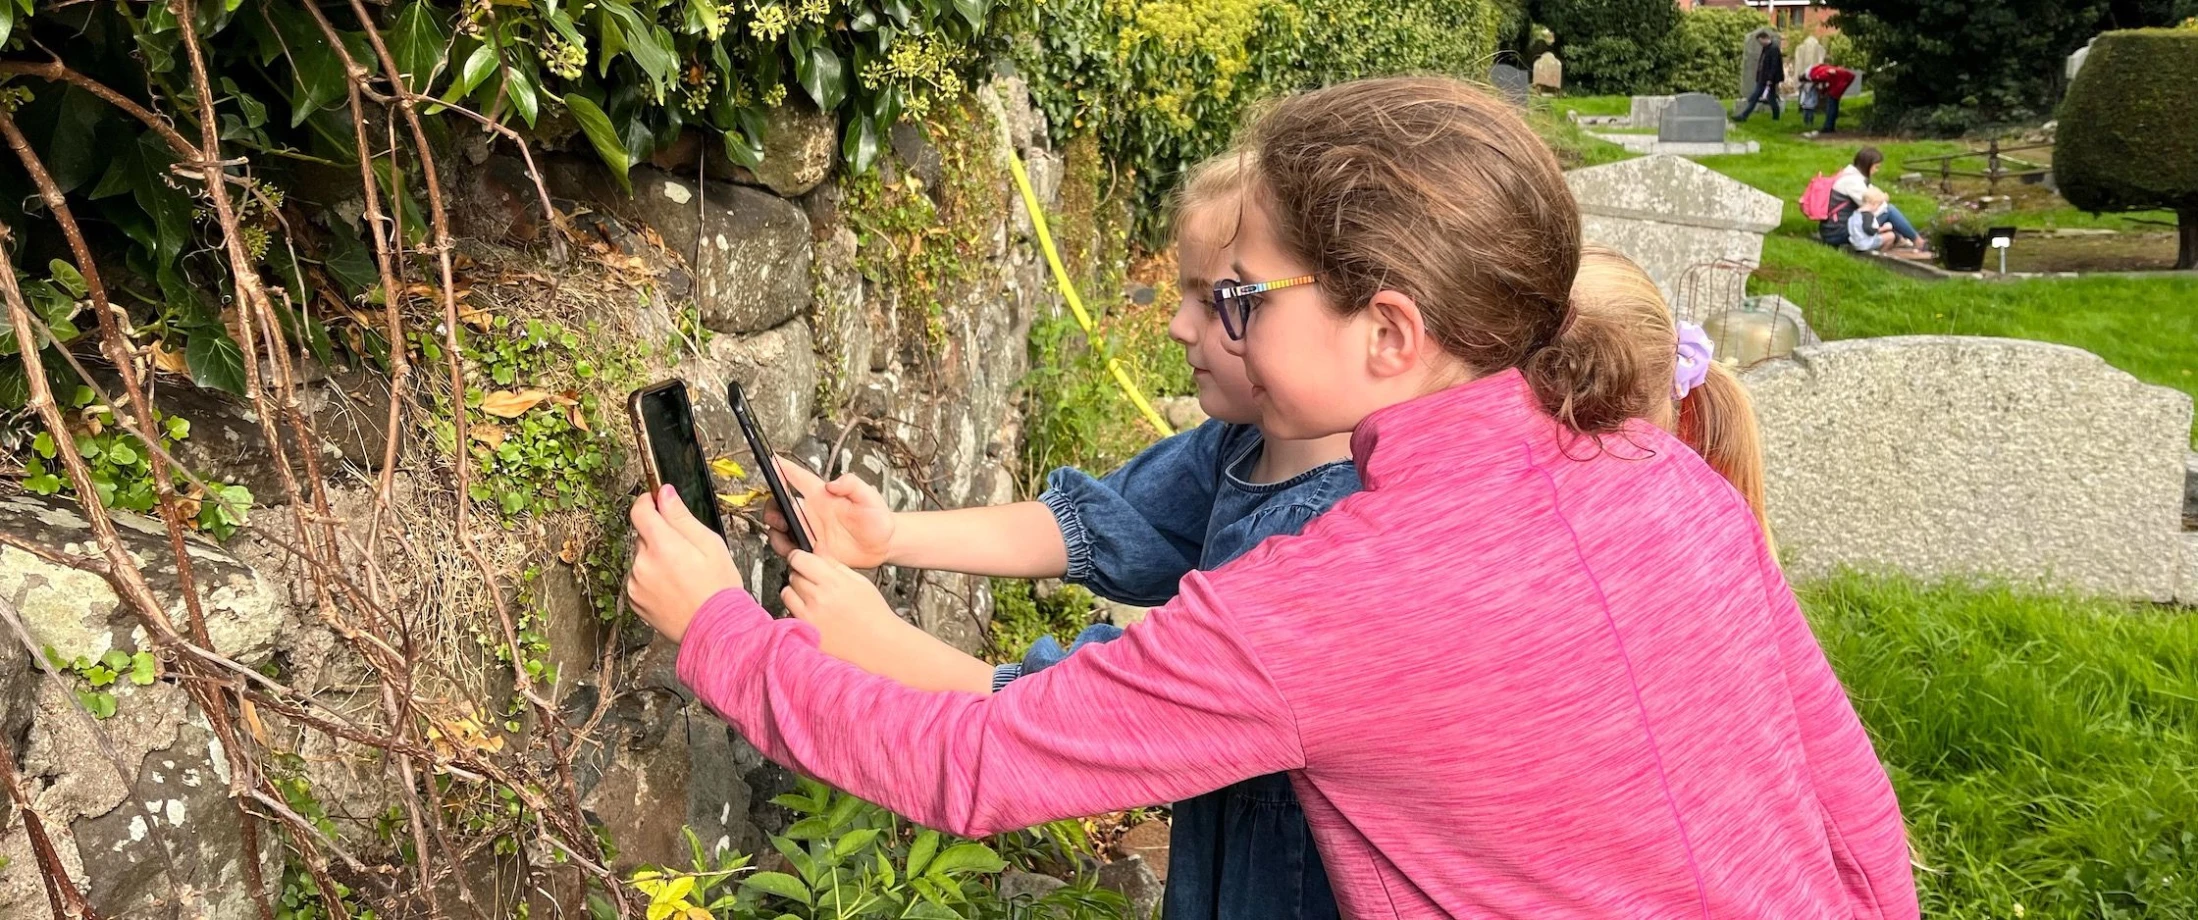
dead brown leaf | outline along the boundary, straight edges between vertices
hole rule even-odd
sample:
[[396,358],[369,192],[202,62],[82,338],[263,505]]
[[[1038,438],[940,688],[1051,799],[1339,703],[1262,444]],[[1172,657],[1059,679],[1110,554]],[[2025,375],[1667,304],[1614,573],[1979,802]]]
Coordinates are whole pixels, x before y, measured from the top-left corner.
[[575,565],[580,557],[580,547],[576,538],[568,536],[563,543],[559,556],[560,560],[567,565]]
[[537,388],[519,391],[498,391],[487,394],[484,398],[482,407],[483,411],[491,415],[503,418],[515,418],[550,398],[550,394]]
[[469,435],[471,439],[482,443],[493,449],[500,447],[501,443],[508,437],[508,432],[500,426],[489,424],[476,424],[469,427]]
[[150,354],[154,366],[160,370],[180,374],[189,374],[188,364],[183,353],[166,350],[158,341],[150,345]]

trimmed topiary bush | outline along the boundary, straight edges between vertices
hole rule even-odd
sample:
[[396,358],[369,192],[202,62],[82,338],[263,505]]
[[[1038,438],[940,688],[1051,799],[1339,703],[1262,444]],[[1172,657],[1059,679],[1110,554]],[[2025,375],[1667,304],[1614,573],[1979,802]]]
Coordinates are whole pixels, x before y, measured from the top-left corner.
[[[1742,46],[1748,35],[1765,24],[1764,15],[1752,9],[1700,7],[1683,15],[1675,34],[1676,62],[1672,78],[1671,93],[1701,92],[1722,98],[1732,94],[1743,59]],[[1795,44],[1788,41],[1786,53],[1791,54]]]
[[2094,213],[2163,209],[2177,211],[2181,235],[2177,268],[2198,268],[2198,29],[2147,29],[2101,34],[2063,104],[2054,161],[2055,178],[2062,195],[2075,206]]

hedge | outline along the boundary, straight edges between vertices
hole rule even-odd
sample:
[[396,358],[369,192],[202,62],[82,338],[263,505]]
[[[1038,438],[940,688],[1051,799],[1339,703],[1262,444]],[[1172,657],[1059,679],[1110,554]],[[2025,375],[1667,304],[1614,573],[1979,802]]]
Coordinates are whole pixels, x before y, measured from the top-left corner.
[[[1703,7],[1685,14],[1673,36],[1677,47],[1670,91],[1676,93],[1701,92],[1722,98],[1732,95],[1738,84],[1738,76],[1743,58],[1742,45],[1749,35],[1767,23],[1760,13],[1748,9]],[[1789,54],[1795,45],[1788,43]]]
[[2092,212],[2167,209],[2179,211],[2183,244],[2179,268],[2198,267],[2194,244],[2198,237],[2198,118],[2198,29],[2147,29],[2101,34],[2062,106],[2054,160],[2055,178],[2061,194],[2073,205]]
[[1058,133],[1095,132],[1112,162],[1133,169],[1147,237],[1157,228],[1165,197],[1185,167],[1223,150],[1243,121],[1248,104],[1285,93],[1365,76],[1398,73],[1437,73],[1484,78],[1504,9],[1494,0],[1045,0],[1027,7],[1031,21],[1016,28],[1015,60]]

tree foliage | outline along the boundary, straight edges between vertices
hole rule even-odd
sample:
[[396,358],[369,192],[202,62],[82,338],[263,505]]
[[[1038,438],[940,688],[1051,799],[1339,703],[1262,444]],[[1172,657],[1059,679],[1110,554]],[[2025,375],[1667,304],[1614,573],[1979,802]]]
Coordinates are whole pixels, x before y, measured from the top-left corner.
[[1663,92],[1670,86],[1679,51],[1678,38],[1682,15],[1673,0],[1538,0],[1529,7],[1535,22],[1555,33],[1555,52],[1564,62],[1567,87],[1598,94],[1642,94]]
[[2198,29],[2150,29],[2107,33],[2098,38],[2062,109],[2054,162],[2055,178],[2062,195],[2075,206],[2094,212],[2170,209],[2179,212],[2182,238],[2178,268],[2198,268],[2198,117]]

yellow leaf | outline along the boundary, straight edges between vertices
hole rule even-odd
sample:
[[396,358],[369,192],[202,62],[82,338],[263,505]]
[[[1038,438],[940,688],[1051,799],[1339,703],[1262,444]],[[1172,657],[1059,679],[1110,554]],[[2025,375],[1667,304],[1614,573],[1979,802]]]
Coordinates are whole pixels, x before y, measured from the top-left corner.
[[648,920],[667,920],[676,908],[673,904],[660,901],[653,902],[648,906],[646,916]]
[[511,391],[499,391],[488,394],[483,401],[482,410],[491,415],[504,418],[515,418],[549,398],[550,394],[537,388],[515,392]]
[[185,357],[181,352],[167,351],[158,341],[149,346],[154,366],[160,370],[180,374],[187,374],[189,370]]
[[718,499],[723,506],[736,510],[745,509],[768,494],[767,490],[759,488],[738,495],[722,493],[718,493]]
[[684,876],[671,881],[663,893],[662,898],[675,902],[681,902],[692,892],[695,886],[695,879],[691,876]]
[[717,920],[707,909],[702,907],[690,905],[686,909],[684,920]]
[[728,457],[721,457],[711,460],[710,466],[713,473],[722,478],[733,480],[745,479],[748,475],[739,463]]

